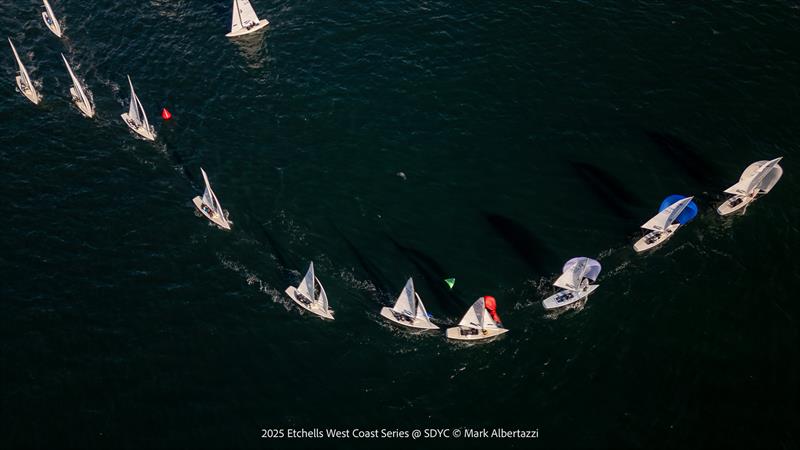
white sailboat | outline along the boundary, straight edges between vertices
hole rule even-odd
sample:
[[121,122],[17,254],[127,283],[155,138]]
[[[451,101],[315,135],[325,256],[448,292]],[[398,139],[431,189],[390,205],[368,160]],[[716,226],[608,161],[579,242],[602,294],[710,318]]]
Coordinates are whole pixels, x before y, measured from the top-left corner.
[[7,39],[11,47],[18,66],[19,75],[16,78],[16,82],[19,92],[21,93],[33,103],[38,105],[42,99],[42,97],[37,91],[25,67],[22,63],[20,58],[10,38]]
[[310,264],[307,272],[303,279],[297,287],[289,286],[285,291],[288,296],[304,309],[323,318],[334,320],[333,311],[329,309],[327,295],[320,281],[315,277],[313,264],[313,260]]
[[568,260],[563,267],[563,273],[552,285],[563,289],[561,291],[545,299],[542,303],[544,308],[549,310],[568,306],[588,297],[600,285],[593,285],[589,283],[595,281],[601,270],[600,263],[593,259],[585,257],[579,257]]
[[254,32],[266,27],[270,23],[265,19],[259,19],[252,6],[249,0],[233,0],[232,16],[231,31],[225,35],[228,37],[233,37],[240,36]]
[[122,118],[129,127],[132,130],[142,137],[153,142],[156,137],[154,127],[150,125],[143,107],[138,97],[135,92],[129,75],[128,77],[131,93],[131,97],[129,105],[129,111],[121,115]]
[[778,164],[782,159],[782,157],[767,161],[765,160],[755,162],[749,165],[742,174],[738,182],[723,192],[733,195],[716,209],[720,215],[726,215],[745,210],[747,206],[759,196],[767,194],[775,185],[781,177],[783,173],[782,167]]
[[469,309],[457,326],[446,329],[446,337],[454,340],[473,341],[487,339],[503,334],[510,330],[501,327],[493,320],[491,314],[486,310],[485,306],[484,297],[480,297]]
[[[651,231],[638,240],[634,245],[635,252],[642,252],[653,248],[661,244],[670,238],[681,225],[676,219],[689,205],[694,197],[685,197],[664,206],[658,214],[641,226],[641,228]],[[670,196],[665,202],[673,197],[680,197],[678,196]]]
[[440,328],[432,323],[421,299],[415,290],[412,278],[409,278],[403,290],[400,294],[393,308],[383,307],[380,312],[381,316],[397,324],[413,328],[429,330]]
[[193,198],[192,202],[201,214],[202,214],[212,222],[225,230],[231,230],[231,224],[227,218],[223,209],[211,187],[206,173],[201,167],[201,171],[205,185],[205,189],[202,197],[198,196]]
[[46,11],[43,11],[42,14],[43,19],[46,25],[57,37],[62,38],[62,30],[60,25],[48,1],[49,0],[44,0],[44,4]]
[[62,52],[61,55],[73,83],[73,87],[70,88],[70,92],[74,103],[85,117],[90,118],[94,117],[95,111],[94,106],[89,96],[79,80],[74,73]]

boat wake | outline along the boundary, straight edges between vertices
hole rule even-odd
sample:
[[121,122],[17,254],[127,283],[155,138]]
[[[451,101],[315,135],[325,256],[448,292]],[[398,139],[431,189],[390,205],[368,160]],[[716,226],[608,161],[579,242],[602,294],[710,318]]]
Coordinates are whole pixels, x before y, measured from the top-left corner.
[[291,302],[289,298],[284,295],[282,291],[277,290],[261,279],[258,274],[251,270],[243,264],[220,253],[216,253],[221,264],[226,268],[240,275],[249,286],[255,286],[258,291],[269,296],[273,302],[281,305],[288,311],[291,306]]

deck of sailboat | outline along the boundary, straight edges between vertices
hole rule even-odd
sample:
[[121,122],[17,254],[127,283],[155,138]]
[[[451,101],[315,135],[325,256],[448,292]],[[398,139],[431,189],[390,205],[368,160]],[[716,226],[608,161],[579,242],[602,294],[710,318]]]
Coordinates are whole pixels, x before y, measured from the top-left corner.
[[566,307],[576,303],[586,298],[600,286],[598,285],[589,285],[586,290],[573,291],[567,290],[562,290],[551,296],[543,300],[542,303],[543,307],[548,310]]
[[16,76],[16,81],[18,89],[21,93],[33,103],[38,105],[41,100],[41,96],[38,93],[31,89],[25,89],[23,86],[23,78],[20,76]]
[[199,196],[197,196],[192,199],[192,201],[197,210],[210,221],[221,228],[229,231],[231,230],[230,223],[223,221],[220,217],[216,216],[212,216],[206,212],[203,206],[202,198]]
[[307,304],[300,299],[301,293],[300,295],[295,286],[290,286],[286,288],[285,292],[294,302],[305,310],[320,317],[331,320],[335,320],[330,310],[324,310],[318,306],[319,304],[315,302],[311,302],[310,304]]
[[671,225],[664,231],[660,231],[660,235],[652,241],[650,238],[656,231],[650,231],[637,241],[634,245],[634,250],[639,253],[652,249],[662,244],[671,238],[680,225],[676,223]]
[[129,114],[127,112],[120,115],[128,127],[139,135],[147,140],[154,141],[155,139],[155,134],[152,130],[140,125],[141,126],[136,126],[133,122]]
[[245,28],[241,28],[241,29],[234,32],[230,32],[225,35],[227,37],[237,37],[242,36],[253,33],[262,29],[266,27],[270,23],[265,19],[260,19],[258,24],[249,29]]
[[[731,214],[742,211],[757,198],[757,196],[741,195],[734,195],[718,206],[717,211],[719,214],[723,216]],[[742,200],[734,205],[731,204],[737,200]]]
[[394,310],[388,307],[383,307],[380,312],[381,316],[396,324],[411,328],[425,330],[430,330],[439,329],[439,327],[429,322],[416,317],[410,317],[406,315],[395,312]]
[[457,326],[446,329],[446,336],[448,339],[464,341],[477,341],[489,339],[499,336],[509,331],[508,329],[502,328],[477,329],[463,326]]

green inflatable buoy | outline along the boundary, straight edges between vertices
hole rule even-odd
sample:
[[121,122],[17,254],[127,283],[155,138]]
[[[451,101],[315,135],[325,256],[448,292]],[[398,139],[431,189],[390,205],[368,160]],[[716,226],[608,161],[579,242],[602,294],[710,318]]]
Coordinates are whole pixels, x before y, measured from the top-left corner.
[[449,287],[451,289],[454,287],[455,283],[455,278],[449,278],[444,280],[445,282]]

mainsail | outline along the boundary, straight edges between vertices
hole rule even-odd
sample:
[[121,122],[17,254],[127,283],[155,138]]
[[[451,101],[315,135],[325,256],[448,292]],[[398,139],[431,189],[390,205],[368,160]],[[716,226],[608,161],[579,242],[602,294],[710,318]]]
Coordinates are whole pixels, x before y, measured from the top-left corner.
[[[49,0],[44,0],[44,5],[46,9],[47,18],[45,20],[47,25],[53,32],[55,34],[59,37],[61,37],[62,33],[59,22],[58,21],[48,1]],[[50,22],[46,22],[48,17],[50,20]]]
[[579,257],[571,259],[565,263],[562,274],[554,283],[555,286],[565,289],[575,291],[579,290],[584,279],[587,278],[592,281],[595,281],[601,270],[600,263],[593,259],[585,257]]
[[17,52],[10,38],[7,39],[12,49],[15,58],[18,65],[18,69],[21,77],[22,87],[33,92],[38,96],[32,83],[30,77]]
[[231,34],[247,27],[258,23],[259,19],[249,0],[234,0],[233,5],[232,17]]
[[206,172],[201,168],[201,172],[203,176],[205,185],[205,189],[202,198],[202,202],[213,210],[221,219],[223,221],[227,224],[227,220],[225,217],[224,212],[212,188],[207,176]]
[[782,174],[782,170],[778,164],[782,158],[781,157],[768,161],[759,161],[750,165],[743,173],[738,182],[724,191],[724,192],[735,195],[749,195],[755,193],[756,190],[761,190],[768,191],[772,187],[779,177],[773,174],[773,172]]
[[640,227],[642,228],[657,231],[663,231],[672,224],[675,220],[687,206],[692,201],[693,197],[687,197],[679,200],[665,208],[647,222]]
[[80,82],[74,73],[65,57],[62,52],[61,56],[67,68],[75,89],[78,95],[77,101],[79,101],[85,106],[81,109],[91,116],[94,111],[92,105],[83,88]]
[[485,308],[484,297],[480,297],[470,308],[459,323],[460,326],[476,329],[483,329],[487,327],[484,325],[490,322],[496,329],[496,325],[490,316],[488,322],[486,320],[486,316],[487,316]]
[[129,108],[129,115],[132,120],[139,126],[143,127],[148,130],[150,130],[150,126],[146,115],[143,107],[135,92],[129,75],[128,77],[131,93],[131,98]]
[[392,309],[397,313],[405,315],[412,318],[416,316],[417,312],[416,303],[415,292],[412,278],[409,278],[403,290],[400,294],[393,308]]
[[[297,289],[302,295],[313,302],[316,302],[316,298],[314,294],[315,290],[315,276],[314,271],[313,262],[311,262],[308,270],[305,276],[301,282]],[[327,310],[327,304],[325,304],[325,310]]]

